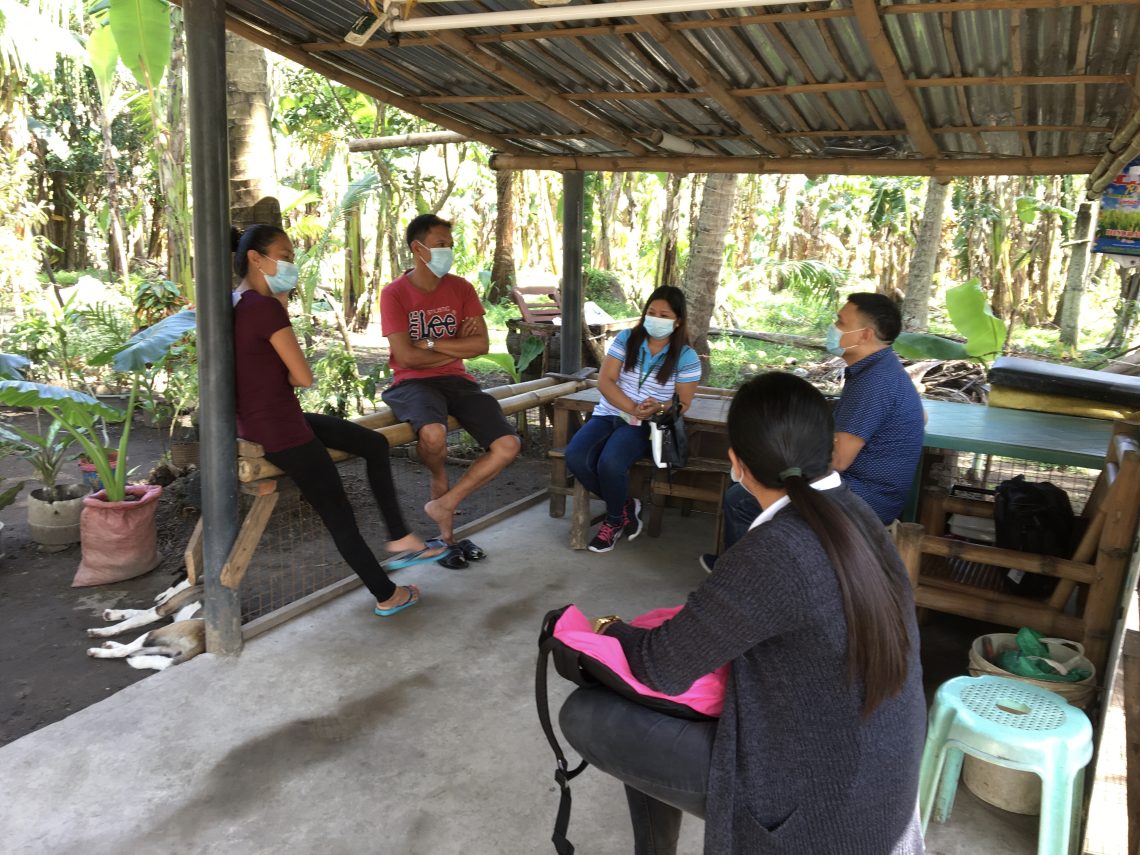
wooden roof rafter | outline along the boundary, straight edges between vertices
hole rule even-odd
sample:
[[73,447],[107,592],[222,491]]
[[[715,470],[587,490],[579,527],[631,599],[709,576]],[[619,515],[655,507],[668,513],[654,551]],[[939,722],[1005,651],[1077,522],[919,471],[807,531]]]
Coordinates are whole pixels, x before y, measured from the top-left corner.
[[858,27],[867,44],[870,54],[897,109],[907,126],[909,135],[915,147],[924,157],[934,159],[940,156],[939,149],[930,132],[916,100],[907,87],[896,55],[886,35],[879,12],[879,8],[875,0],[851,0]]
[[[919,78],[906,78],[902,82],[907,89],[997,86],[997,87],[1024,86],[1132,85],[1132,78],[1127,74],[1094,74],[1037,76],[1020,74],[1003,77],[991,76]],[[767,97],[783,97],[795,94],[821,94],[831,92],[866,92],[888,88],[883,80],[860,81],[847,80],[834,82],[776,85],[728,89],[729,93],[736,98]],[[689,91],[651,91],[573,92],[563,93],[565,98],[573,102],[639,100],[649,101],[696,100],[707,98],[708,94],[699,88]],[[537,100],[532,96],[521,94],[480,94],[476,95],[456,95],[422,96],[419,100],[426,104],[522,103]]]
[[498,150],[520,153],[526,152],[507,138],[483,132],[440,112],[425,108],[419,104],[361,78],[356,75],[313,57],[289,43],[283,38],[228,14],[226,21],[227,29],[251,42],[310,68],[329,79],[376,98],[406,112],[438,125],[442,128],[462,134]]
[[702,88],[741,128],[753,136],[756,142],[772,153],[782,157],[791,154],[791,148],[778,139],[773,134],[751,111],[748,107],[740,102],[720,79],[712,74],[688,42],[675,34],[655,16],[642,16],[635,19],[645,28],[646,32],[656,40]]
[[435,40],[471,64],[520,91],[535,97],[538,102],[560,116],[627,152],[639,155],[648,153],[648,149],[626,133],[577,106],[562,95],[517,70],[456,31],[441,31],[434,34]]

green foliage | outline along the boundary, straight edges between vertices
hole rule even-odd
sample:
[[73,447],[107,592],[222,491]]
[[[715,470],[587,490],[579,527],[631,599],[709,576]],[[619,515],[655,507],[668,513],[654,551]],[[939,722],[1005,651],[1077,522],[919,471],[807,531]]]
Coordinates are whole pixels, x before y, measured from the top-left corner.
[[53,419],[47,431],[41,434],[23,430],[15,425],[0,428],[0,441],[7,443],[14,454],[29,463],[42,485],[50,489],[56,485],[60,469],[65,462],[74,458],[78,455],[68,453],[75,439],[66,432],[61,421]]
[[520,353],[517,361],[508,353],[490,353],[484,354],[470,361],[477,367],[481,362],[509,375],[513,383],[519,383],[522,375],[533,361],[543,353],[544,345],[542,339],[537,336],[523,336],[520,343]]
[[765,258],[754,268],[764,272],[769,280],[778,281],[800,299],[815,306],[824,308],[833,313],[838,306],[839,288],[847,282],[848,271],[825,262],[813,259],[789,259]]
[[108,0],[108,23],[120,58],[140,86],[149,90],[157,88],[170,61],[171,44],[170,33],[171,24],[169,6],[161,0]]
[[600,303],[603,301],[613,303],[614,295],[624,294],[625,290],[620,278],[614,272],[591,267],[587,267],[585,271],[586,279],[584,286],[585,299]]
[[977,279],[972,279],[945,292],[947,307],[952,324],[966,337],[966,349],[969,356],[987,363],[1000,352],[1005,340],[1006,327],[1003,321],[993,315],[988,298]]
[[[125,496],[127,446],[130,433],[130,416],[134,408],[136,395],[133,389],[126,412],[102,403],[90,395],[61,387],[22,381],[0,381],[0,405],[26,407],[42,410],[56,422],[82,447],[85,454],[94,465],[107,493],[108,501],[122,501]],[[94,438],[97,419],[109,422],[125,422],[118,450],[108,450]],[[112,452],[118,453],[117,465],[111,464]]]
[[893,343],[893,347],[903,358],[914,360],[934,359],[943,360],[964,360],[970,357],[963,343],[932,334],[902,332]]
[[910,359],[973,359],[986,364],[1001,351],[1005,340],[1005,323],[993,315],[986,295],[977,279],[971,280],[948,290],[946,294],[949,317],[955,329],[966,338],[965,344],[931,334],[902,333],[892,346],[902,357]]
[[347,418],[360,408],[361,382],[355,360],[340,344],[332,348],[312,365],[314,385],[302,392],[302,398],[306,409],[312,409],[324,414]]
[[134,297],[136,315],[141,323],[148,325],[156,322],[178,310],[186,301],[177,285],[168,279],[144,279],[136,286]]
[[24,379],[23,372],[29,365],[29,361],[26,357],[14,354],[0,353],[0,379],[7,379],[20,380]]
[[[25,485],[25,481],[20,481],[16,485],[0,491],[0,511],[12,504]],[[0,459],[7,456],[11,452],[11,448],[0,445]],[[3,476],[0,476],[0,485],[7,479]]]

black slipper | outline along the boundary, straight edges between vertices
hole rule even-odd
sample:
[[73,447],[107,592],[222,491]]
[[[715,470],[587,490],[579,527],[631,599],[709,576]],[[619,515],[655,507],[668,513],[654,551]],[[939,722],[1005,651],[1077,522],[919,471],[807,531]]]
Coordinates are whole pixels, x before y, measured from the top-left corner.
[[449,547],[448,551],[443,554],[436,563],[445,568],[455,570],[466,569],[469,565],[464,553],[463,549],[456,545]]
[[468,539],[465,539],[454,545],[461,549],[465,558],[469,561],[481,560],[487,557],[483,549]]

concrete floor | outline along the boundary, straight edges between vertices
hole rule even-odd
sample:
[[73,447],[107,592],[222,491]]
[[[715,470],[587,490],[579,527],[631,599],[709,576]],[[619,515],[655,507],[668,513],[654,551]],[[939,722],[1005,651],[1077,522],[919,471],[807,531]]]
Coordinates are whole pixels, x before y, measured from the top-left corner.
[[[623,543],[608,556],[568,550],[568,519],[551,520],[540,505],[478,535],[490,558],[458,573],[430,565],[400,572],[397,581],[418,583],[425,597],[421,605],[388,620],[372,616],[368,594],[360,589],[253,640],[236,660],[204,655],[131,686],[106,700],[0,749],[0,850],[6,853],[130,853],[379,853],[383,855],[528,855],[553,851],[549,839],[558,799],[552,776],[553,760],[534,713],[535,642],[543,614],[572,601],[588,612],[632,614],[677,602],[704,577],[695,556],[713,540],[710,517],[669,514],[662,538]],[[1034,852],[1036,819],[1008,815],[976,800],[963,787],[950,824],[931,828],[928,851],[945,855],[1017,855]],[[593,769],[576,779],[570,837],[581,855],[628,853],[631,840],[621,785]],[[701,852],[702,822],[687,818],[680,852]],[[552,680],[552,709],[570,687]]]

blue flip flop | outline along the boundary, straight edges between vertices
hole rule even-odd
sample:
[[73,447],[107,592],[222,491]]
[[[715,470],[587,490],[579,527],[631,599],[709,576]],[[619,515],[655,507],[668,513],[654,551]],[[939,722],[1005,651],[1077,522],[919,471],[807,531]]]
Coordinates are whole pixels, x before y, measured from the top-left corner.
[[387,571],[394,571],[422,564],[434,562],[445,556],[446,552],[436,552],[430,555],[424,554],[440,548],[440,545],[433,544],[429,541],[422,549],[415,551],[408,551],[397,555],[381,563],[381,567]]
[[388,617],[417,604],[420,599],[420,593],[418,587],[414,585],[408,585],[409,599],[401,604],[390,608],[384,609],[377,607],[374,608],[374,613],[379,616]]

